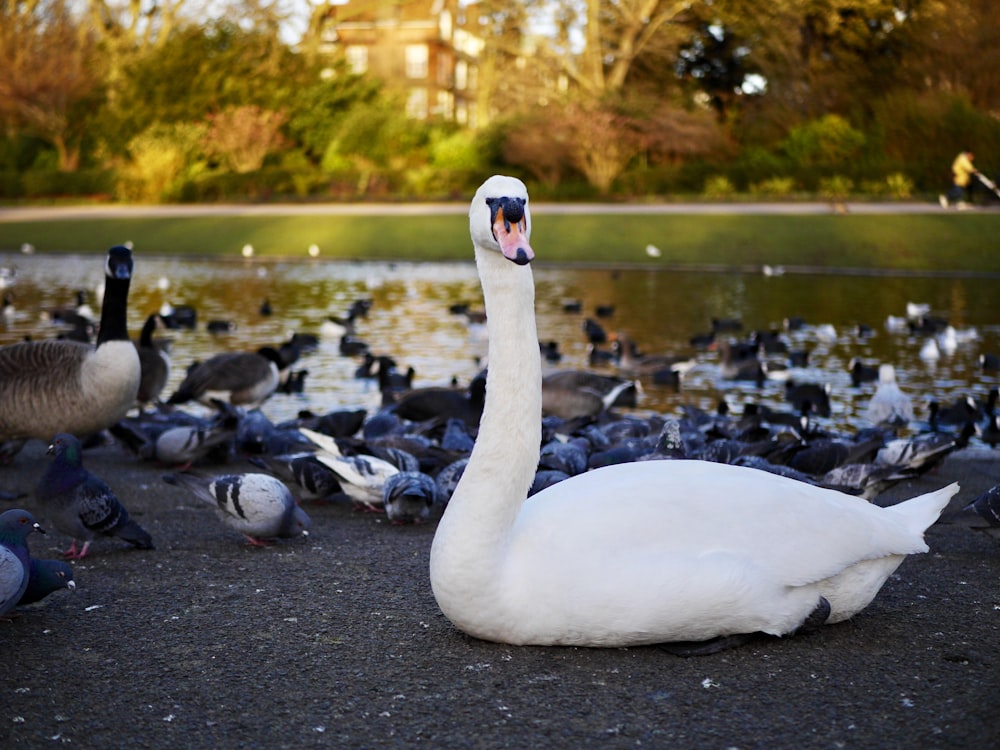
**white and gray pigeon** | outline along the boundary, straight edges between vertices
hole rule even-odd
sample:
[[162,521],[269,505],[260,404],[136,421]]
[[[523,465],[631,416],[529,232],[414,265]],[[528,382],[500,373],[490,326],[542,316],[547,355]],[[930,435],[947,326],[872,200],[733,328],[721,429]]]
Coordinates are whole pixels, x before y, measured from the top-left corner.
[[178,425],[162,432],[139,453],[141,457],[159,462],[165,465],[188,468],[193,464],[227,443],[231,444],[235,437],[237,425],[235,420],[220,419],[210,424],[202,425]]
[[310,518],[297,504],[288,487],[278,478],[262,473],[243,473],[209,476],[192,472],[163,475],[164,481],[187,489],[200,499],[216,508],[217,515],[226,525],[243,534],[253,546],[267,546],[267,539],[292,537],[306,535],[310,526]]
[[437,488],[434,479],[422,472],[404,471],[391,476],[384,482],[383,502],[387,518],[393,524],[399,525],[411,523],[416,524],[422,523],[430,519],[432,510],[436,503]]
[[[121,538],[139,549],[154,549],[152,538],[141,526],[131,519],[127,510],[106,482],[86,469],[82,462],[82,445],[76,437],[67,433],[58,433],[47,450],[54,456],[35,489],[35,496],[46,515],[60,532],[73,537],[72,545],[63,555],[68,558],[81,559],[86,556],[93,540],[100,536]],[[77,549],[78,540],[84,542],[81,549]]]
[[30,573],[30,557],[27,546],[27,536],[33,531],[45,533],[29,511],[21,509],[12,509],[0,514],[0,618],[5,618],[18,604],[28,586]]
[[374,456],[366,455],[346,456],[342,454],[335,440],[327,435],[302,427],[300,431],[319,448],[315,456],[336,473],[343,492],[362,508],[377,511],[383,511],[384,484],[392,476],[399,473],[399,469],[392,463]]
[[341,485],[334,471],[318,459],[312,451],[272,456],[265,454],[248,458],[250,462],[267,470],[289,485],[295,491],[300,501],[324,500],[342,493]]

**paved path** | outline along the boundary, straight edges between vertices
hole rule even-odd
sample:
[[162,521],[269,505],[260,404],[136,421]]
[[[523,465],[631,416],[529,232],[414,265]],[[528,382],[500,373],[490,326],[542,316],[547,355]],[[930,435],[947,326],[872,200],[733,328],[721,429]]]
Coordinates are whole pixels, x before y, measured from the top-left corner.
[[[961,526],[937,523],[926,535],[932,552],[909,557],[868,608],[855,619],[798,637],[766,640],[713,656],[684,660],[655,649],[519,648],[473,640],[460,633],[440,615],[430,591],[426,564],[434,526],[391,527],[378,517],[337,503],[305,506],[314,521],[311,536],[265,549],[250,548],[217,521],[212,510],[160,480],[161,470],[110,447],[86,452],[86,465],[109,481],[137,520],[154,536],[156,550],[138,552],[111,541],[96,542],[87,559],[75,565],[78,590],[59,592],[0,626],[0,746],[7,748],[73,747],[80,748],[455,748],[675,748],[799,750],[908,748],[994,750],[1000,742],[1000,541]],[[953,509],[1000,480],[1000,461],[983,451],[949,459],[938,472],[894,488],[885,499],[890,502],[958,480],[964,485]],[[33,443],[7,467],[0,467],[0,490],[30,492],[47,460],[42,443]],[[35,556],[54,556],[67,540],[54,533],[30,541]]]

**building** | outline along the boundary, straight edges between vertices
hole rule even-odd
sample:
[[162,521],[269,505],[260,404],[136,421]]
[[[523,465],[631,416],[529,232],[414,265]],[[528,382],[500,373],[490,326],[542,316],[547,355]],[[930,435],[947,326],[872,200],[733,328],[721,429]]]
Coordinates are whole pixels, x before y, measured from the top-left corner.
[[475,32],[479,22],[473,6],[459,4],[458,0],[350,0],[344,5],[330,5],[323,9],[319,29],[323,53],[342,56],[353,72],[370,74],[384,81],[388,87],[402,91],[406,98],[406,115],[416,119],[440,118],[472,127],[478,126],[477,95],[478,64],[484,45],[483,37]]

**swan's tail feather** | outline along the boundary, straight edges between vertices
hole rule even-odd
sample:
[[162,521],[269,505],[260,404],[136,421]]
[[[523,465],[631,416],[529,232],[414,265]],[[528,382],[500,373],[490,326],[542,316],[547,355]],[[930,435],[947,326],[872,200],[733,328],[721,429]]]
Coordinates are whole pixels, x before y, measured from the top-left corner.
[[890,512],[896,514],[901,518],[908,529],[920,536],[936,521],[947,506],[950,500],[960,489],[959,484],[956,482],[935,491],[921,495],[886,508]]

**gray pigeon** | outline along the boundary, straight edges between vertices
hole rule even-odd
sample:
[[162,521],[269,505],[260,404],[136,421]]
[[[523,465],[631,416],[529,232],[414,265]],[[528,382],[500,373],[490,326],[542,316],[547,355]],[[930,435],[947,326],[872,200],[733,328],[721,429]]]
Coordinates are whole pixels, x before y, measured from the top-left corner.
[[250,462],[265,469],[296,489],[299,500],[322,500],[341,493],[341,486],[336,473],[322,462],[311,452],[305,452],[272,456],[264,455],[250,457]]
[[66,588],[75,589],[73,570],[72,566],[61,560],[37,559],[31,559],[30,562],[28,586],[18,602],[19,606],[33,603],[39,601],[55,591]]
[[222,419],[208,425],[178,425],[162,432],[140,452],[141,457],[158,461],[163,464],[175,467],[189,468],[192,464],[206,457],[220,446],[233,443],[237,424],[235,420]]
[[1000,539],[1000,484],[987,490],[981,494],[958,513],[948,520],[959,521],[974,529],[982,531],[995,538]]
[[309,517],[297,504],[289,489],[281,480],[264,473],[250,473],[209,476],[187,472],[163,475],[163,479],[168,483],[187,488],[197,497],[215,507],[220,519],[227,525],[243,534],[253,546],[266,546],[266,539],[277,537],[287,538],[307,534],[310,523]]
[[28,586],[30,573],[30,559],[26,541],[28,535],[33,531],[45,532],[29,512],[21,509],[12,509],[0,514],[0,618],[3,618],[17,606]]
[[433,478],[421,472],[405,471],[391,476],[385,481],[383,491],[383,503],[388,520],[392,523],[398,525],[409,523],[421,523],[428,520],[436,500],[437,488]]
[[[102,479],[91,473],[82,465],[82,448],[79,440],[73,435],[61,433],[56,435],[47,452],[55,456],[47,468],[35,490],[35,496],[58,530],[72,537],[74,542],[64,554],[68,558],[81,559],[86,555],[93,540],[99,536],[118,537],[141,549],[153,549],[153,542],[149,534],[130,518],[128,512],[111,489]],[[84,545],[78,552],[76,543],[82,539]]]

